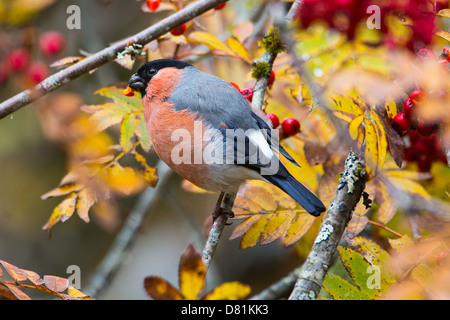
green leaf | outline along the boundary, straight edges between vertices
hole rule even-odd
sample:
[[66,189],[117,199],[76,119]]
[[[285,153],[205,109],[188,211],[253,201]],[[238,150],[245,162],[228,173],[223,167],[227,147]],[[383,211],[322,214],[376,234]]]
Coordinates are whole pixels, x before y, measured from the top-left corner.
[[136,124],[136,117],[134,116],[129,115],[125,116],[121,124],[120,131],[120,144],[122,147],[124,152],[127,153],[129,152],[133,149],[134,143],[132,139],[134,137]]
[[366,261],[363,256],[354,250],[350,248],[338,247],[338,251],[342,262],[355,284],[359,287],[362,292],[372,299],[379,295],[380,291],[375,289],[369,289],[367,283],[368,279],[370,275],[367,271],[371,264]]
[[141,146],[144,151],[149,152],[152,145],[148,132],[145,120],[144,121],[143,116],[136,116],[136,123],[135,132],[140,142]]
[[369,300],[372,299],[356,287],[340,277],[336,275],[329,276],[327,273],[323,282],[323,286],[326,291],[335,299],[340,300]]

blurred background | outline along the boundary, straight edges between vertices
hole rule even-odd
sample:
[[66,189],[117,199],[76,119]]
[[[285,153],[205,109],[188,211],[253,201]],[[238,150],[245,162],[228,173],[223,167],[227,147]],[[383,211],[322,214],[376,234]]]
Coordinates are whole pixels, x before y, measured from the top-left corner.
[[[188,192],[181,187],[182,180],[174,174],[165,173],[165,184],[131,196],[115,199],[114,208],[91,209],[89,214],[91,221],[87,224],[76,216],[53,227],[50,234],[43,228],[60,198],[41,199],[42,195],[56,187],[67,172],[67,151],[64,145],[65,121],[78,112],[80,106],[106,102],[105,98],[93,94],[96,90],[111,85],[126,82],[137,67],[128,70],[113,62],[103,66],[91,74],[85,75],[4,119],[0,123],[0,259],[24,269],[35,271],[40,275],[71,276],[66,272],[69,265],[78,265],[81,271],[81,290],[89,286],[91,278],[96,272],[131,212],[140,210],[138,204],[144,192],[147,197],[156,197],[136,232],[134,243],[120,259],[122,266],[94,298],[101,299],[148,299],[143,287],[143,280],[146,276],[155,275],[165,278],[178,288],[178,259],[188,245],[193,242],[200,251],[205,239],[203,233],[204,223],[215,203],[218,195]],[[58,69],[45,67],[65,57],[78,57],[101,50],[110,44],[146,28],[166,16],[165,12],[149,12],[142,9],[146,1],[112,0],[80,1],[52,0],[2,0],[0,4],[0,59],[3,65],[14,50],[17,71],[6,71],[0,64],[0,102],[5,100],[40,81]],[[209,289],[225,281],[241,281],[251,286],[253,294],[285,275],[301,262],[293,247],[280,250],[278,243],[239,250],[239,240],[228,240],[234,225],[226,228],[206,281]],[[271,17],[257,1],[230,1],[222,11],[198,20],[210,32],[220,37],[229,34],[231,20],[234,24],[251,19],[255,24],[255,32],[249,41],[256,42],[271,24]],[[201,69],[243,86],[249,77],[250,66],[237,59],[203,56],[196,65]],[[47,55],[40,46],[40,40],[48,31],[62,33],[64,44]],[[81,10],[81,28],[69,30],[66,25],[69,14],[66,9],[75,3]],[[48,298],[52,296],[26,290],[31,297]],[[148,162],[152,164],[158,163],[155,155],[150,151]],[[19,66],[23,62],[35,68]],[[160,175],[168,170],[159,168]],[[30,55],[24,57],[23,49]]]

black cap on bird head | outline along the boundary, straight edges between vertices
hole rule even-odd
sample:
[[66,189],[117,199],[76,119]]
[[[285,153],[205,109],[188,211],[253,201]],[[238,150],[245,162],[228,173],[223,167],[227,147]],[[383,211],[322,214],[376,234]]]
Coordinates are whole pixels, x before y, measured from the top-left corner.
[[164,68],[171,67],[179,69],[183,69],[192,65],[188,63],[182,61],[170,59],[159,59],[148,62],[141,66],[138,70],[130,79],[127,86],[136,91],[140,92],[142,97],[145,97],[147,85],[151,80],[158,72],[160,70]]

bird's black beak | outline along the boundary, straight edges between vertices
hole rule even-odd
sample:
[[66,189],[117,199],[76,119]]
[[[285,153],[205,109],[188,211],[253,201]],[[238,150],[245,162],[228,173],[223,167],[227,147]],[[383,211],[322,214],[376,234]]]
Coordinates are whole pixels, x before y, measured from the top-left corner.
[[135,74],[130,78],[130,79],[127,85],[135,91],[142,92],[142,88],[143,90],[145,88],[145,84],[143,79],[139,76]]

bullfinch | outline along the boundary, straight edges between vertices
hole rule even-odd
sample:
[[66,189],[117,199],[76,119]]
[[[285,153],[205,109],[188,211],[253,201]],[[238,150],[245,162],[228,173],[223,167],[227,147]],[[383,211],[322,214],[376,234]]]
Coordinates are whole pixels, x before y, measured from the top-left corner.
[[170,168],[189,181],[201,188],[221,193],[213,217],[220,213],[220,204],[225,194],[235,195],[240,185],[247,180],[257,179],[272,183],[285,192],[313,216],[317,216],[326,209],[323,203],[312,193],[293,177],[279,159],[279,154],[298,166],[295,161],[278,142],[278,137],[266,120],[263,113],[252,109],[246,99],[229,83],[215,76],[200,71],[192,65],[183,61],[168,59],[160,59],[144,63],[129,80],[128,88],[141,93],[144,115],[148,130],[155,152]]

